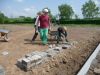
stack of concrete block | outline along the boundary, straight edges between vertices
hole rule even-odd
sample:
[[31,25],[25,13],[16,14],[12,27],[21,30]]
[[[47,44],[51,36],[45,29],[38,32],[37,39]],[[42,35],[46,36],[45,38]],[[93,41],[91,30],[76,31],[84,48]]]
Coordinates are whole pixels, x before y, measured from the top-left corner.
[[22,63],[23,67],[27,70],[31,69],[33,66],[37,66],[36,65],[41,63],[42,61],[41,62],[42,58],[42,57],[38,55],[33,55],[35,56],[29,57],[22,59]]
[[49,47],[49,49],[43,52],[39,52],[37,51],[24,55],[26,56],[20,59],[19,58],[17,63],[21,66],[19,67],[21,67],[25,69],[25,70],[29,70],[33,67],[34,67],[39,64],[42,63],[44,63],[47,59],[48,61],[48,57],[53,57],[57,54],[61,52],[63,49],[66,49],[71,46],[67,45],[63,44],[65,45],[61,45]]
[[26,69],[24,70],[29,70],[33,67],[41,63],[43,63],[41,62],[45,59],[43,58],[47,56],[47,53],[43,52],[31,52],[33,53],[26,54],[25,57],[24,57],[20,59],[18,59],[17,63],[19,67]]

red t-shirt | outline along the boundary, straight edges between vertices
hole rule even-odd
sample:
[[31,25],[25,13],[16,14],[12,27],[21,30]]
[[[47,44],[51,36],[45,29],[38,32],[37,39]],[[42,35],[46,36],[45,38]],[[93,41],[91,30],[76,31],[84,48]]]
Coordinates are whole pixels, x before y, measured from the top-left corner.
[[49,16],[47,15],[41,15],[40,17],[39,15],[40,27],[41,28],[48,28],[49,26]]

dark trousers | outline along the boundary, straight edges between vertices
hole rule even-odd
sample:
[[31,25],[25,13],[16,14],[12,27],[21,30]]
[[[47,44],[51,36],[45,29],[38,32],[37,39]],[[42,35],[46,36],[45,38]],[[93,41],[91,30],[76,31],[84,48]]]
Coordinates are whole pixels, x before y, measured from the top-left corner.
[[36,33],[33,35],[32,41],[35,41],[36,37],[37,39],[38,33],[34,32]]
[[32,41],[35,41],[36,37],[37,39],[38,33],[39,31],[40,33],[40,27],[38,27],[38,31],[37,33],[35,28],[35,34],[33,36]]

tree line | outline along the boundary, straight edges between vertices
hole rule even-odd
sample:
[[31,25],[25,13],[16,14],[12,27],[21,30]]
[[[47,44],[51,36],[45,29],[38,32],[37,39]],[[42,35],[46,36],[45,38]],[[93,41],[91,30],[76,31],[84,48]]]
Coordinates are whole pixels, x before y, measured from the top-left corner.
[[[72,9],[71,5],[66,4],[62,4],[58,6],[59,13],[56,15],[52,15],[50,9],[49,10],[49,14],[51,18],[51,19],[53,22],[57,20],[58,17],[61,21],[72,20],[74,16],[74,19],[78,20],[79,19],[80,19],[78,15],[74,13],[76,12],[73,11],[73,7]],[[90,0],[86,2],[82,5],[81,12],[82,10],[83,19],[99,19],[100,21],[100,7],[97,6],[93,0]],[[35,20],[35,18],[28,17],[22,16],[17,17],[19,18],[9,18],[6,16],[1,12],[0,13],[0,23],[33,23]]]

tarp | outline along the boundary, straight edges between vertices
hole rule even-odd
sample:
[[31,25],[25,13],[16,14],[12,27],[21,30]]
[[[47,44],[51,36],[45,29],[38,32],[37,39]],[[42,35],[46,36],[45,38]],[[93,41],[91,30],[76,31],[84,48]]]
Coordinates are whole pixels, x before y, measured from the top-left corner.
[[10,30],[0,29],[0,32],[8,33],[9,31]]

